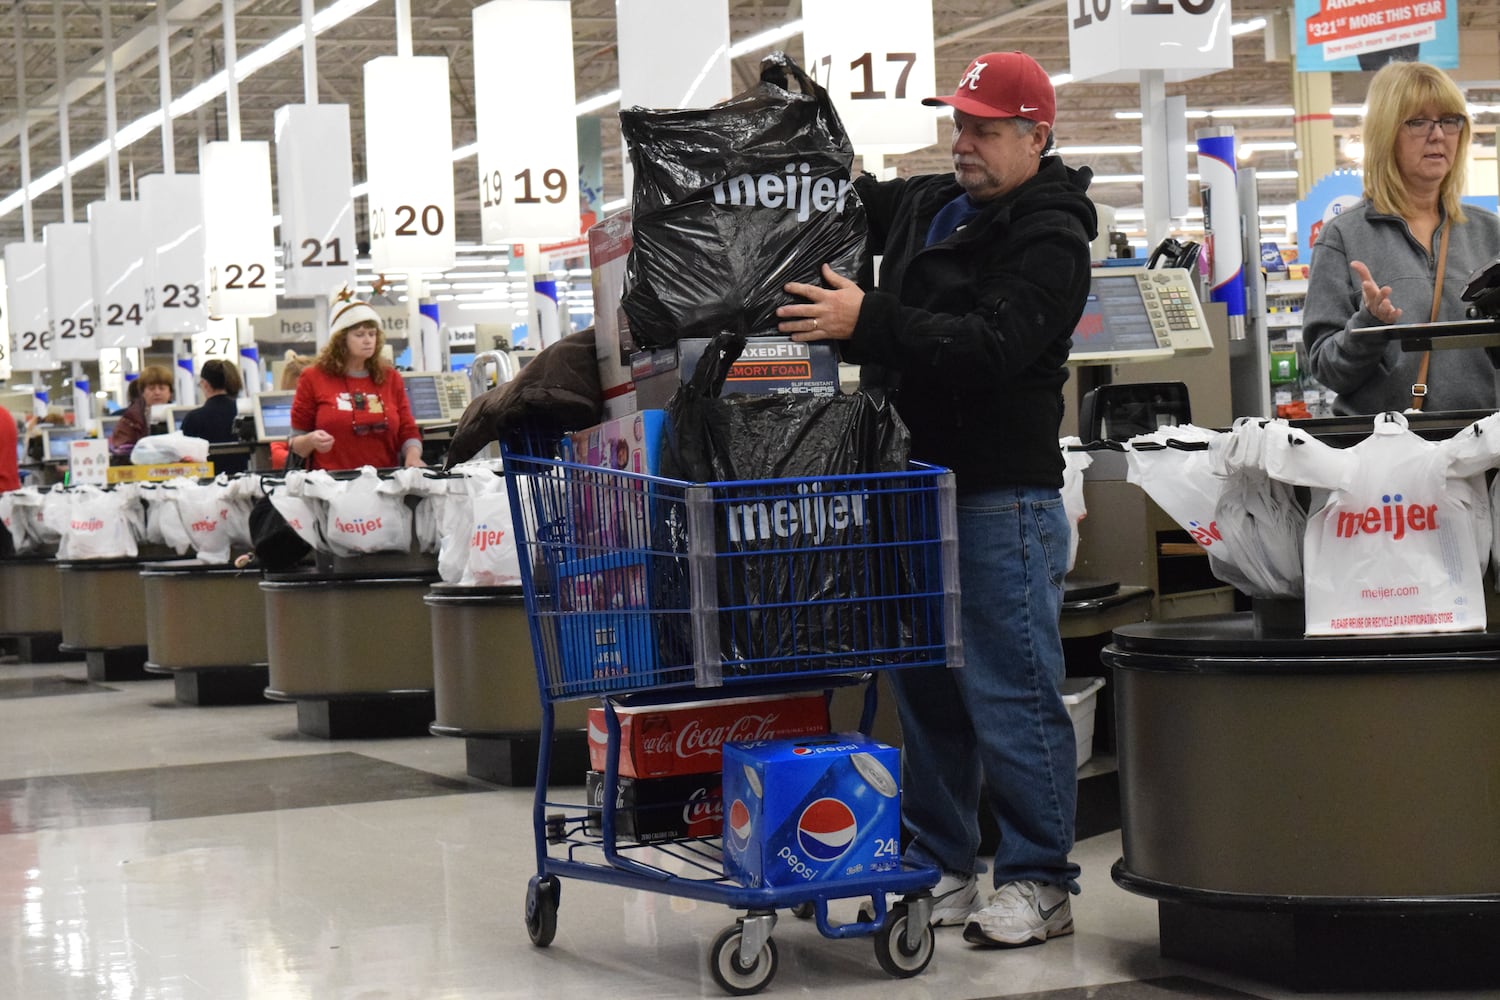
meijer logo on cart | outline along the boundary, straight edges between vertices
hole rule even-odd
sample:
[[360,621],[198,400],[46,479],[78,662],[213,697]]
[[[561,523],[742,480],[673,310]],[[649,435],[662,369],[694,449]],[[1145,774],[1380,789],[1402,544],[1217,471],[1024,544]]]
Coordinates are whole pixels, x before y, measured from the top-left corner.
[[799,534],[810,534],[815,545],[823,542],[830,528],[837,531],[864,526],[866,495],[850,493],[823,494],[821,483],[798,484],[797,491],[800,497],[768,501],[726,504],[730,542],[755,541],[769,541],[774,537],[791,538]]
[[795,210],[798,221],[806,221],[813,211],[843,213],[852,184],[850,180],[827,177],[812,178],[810,163],[787,163],[783,174],[769,173],[757,175],[739,174],[713,186],[711,191],[716,204]]
[[1404,504],[1402,494],[1387,494],[1381,497],[1381,507],[1371,506],[1363,511],[1340,511],[1336,523],[1336,537],[1347,538],[1362,534],[1389,534],[1393,541],[1405,537],[1406,533],[1438,529],[1436,504]]

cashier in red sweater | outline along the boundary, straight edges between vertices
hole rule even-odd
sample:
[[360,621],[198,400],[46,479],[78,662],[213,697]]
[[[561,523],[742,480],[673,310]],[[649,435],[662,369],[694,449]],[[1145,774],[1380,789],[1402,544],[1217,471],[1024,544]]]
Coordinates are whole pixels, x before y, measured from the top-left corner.
[[423,465],[421,434],[412,416],[402,377],[382,356],[384,341],[379,315],[367,303],[351,299],[334,303],[330,320],[331,337],[312,366],[304,370],[298,382],[291,415],[292,429],[288,446],[312,467],[330,470],[353,469],[368,465],[380,468]]

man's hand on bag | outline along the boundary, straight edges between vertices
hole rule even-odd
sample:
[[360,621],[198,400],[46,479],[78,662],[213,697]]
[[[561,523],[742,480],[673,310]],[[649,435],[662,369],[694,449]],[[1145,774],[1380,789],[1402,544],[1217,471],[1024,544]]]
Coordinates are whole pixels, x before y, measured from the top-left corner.
[[782,306],[777,309],[779,331],[800,342],[850,339],[858,318],[864,294],[855,282],[837,273],[825,262],[821,270],[828,288],[797,282],[789,282],[783,287],[787,293],[807,299],[807,303]]

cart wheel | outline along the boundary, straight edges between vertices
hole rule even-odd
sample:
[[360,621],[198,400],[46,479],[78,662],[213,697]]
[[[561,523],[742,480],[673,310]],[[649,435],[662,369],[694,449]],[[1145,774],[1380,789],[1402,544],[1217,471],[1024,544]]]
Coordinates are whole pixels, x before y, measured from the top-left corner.
[[535,947],[548,947],[555,937],[560,896],[560,882],[553,876],[534,875],[529,881],[525,906],[525,918],[528,934]]
[[884,924],[876,931],[874,944],[876,957],[881,967],[890,975],[897,978],[909,978],[921,973],[929,964],[934,953],[934,932],[931,926],[924,927],[920,938],[915,948],[909,947],[906,938],[909,915],[906,903],[897,903],[891,909]]
[[742,930],[738,924],[722,931],[714,941],[710,961],[710,972],[716,983],[728,994],[738,996],[758,993],[771,981],[777,970],[778,959],[775,941],[768,938],[753,962],[748,966],[742,963],[739,952]]
[[816,904],[813,900],[800,903],[796,904],[790,908],[790,912],[795,918],[804,920],[811,919],[816,915]]

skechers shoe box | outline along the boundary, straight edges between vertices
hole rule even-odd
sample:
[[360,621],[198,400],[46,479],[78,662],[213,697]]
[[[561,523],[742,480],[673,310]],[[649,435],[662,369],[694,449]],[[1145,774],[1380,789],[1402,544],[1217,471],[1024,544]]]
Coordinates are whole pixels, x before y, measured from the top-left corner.
[[[785,337],[757,337],[749,338],[740,356],[731,366],[722,391],[723,395],[738,393],[750,395],[783,394],[823,397],[839,394],[838,358],[834,346],[824,343],[800,343]],[[710,341],[706,339],[682,339],[674,347],[635,352],[630,359],[636,405],[644,409],[663,408],[680,386],[690,380]]]
[[900,871],[900,827],[899,750],[854,732],[813,739],[727,743],[723,749],[724,772],[722,790],[725,809],[723,856],[726,876],[749,888],[793,886]]

